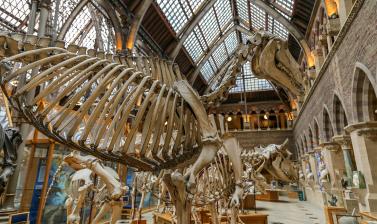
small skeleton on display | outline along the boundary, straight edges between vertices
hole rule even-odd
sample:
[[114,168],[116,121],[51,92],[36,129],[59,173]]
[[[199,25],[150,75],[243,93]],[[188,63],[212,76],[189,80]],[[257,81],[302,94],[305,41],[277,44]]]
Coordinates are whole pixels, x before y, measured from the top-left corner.
[[157,177],[152,174],[153,173],[147,172],[136,172],[133,181],[131,195],[131,204],[132,212],[131,221],[135,220],[136,214],[135,198],[136,199],[137,192],[141,192],[141,197],[140,202],[137,213],[138,215],[137,219],[141,221],[142,209],[144,206],[144,200],[147,193],[152,191],[154,186],[157,181]]
[[261,174],[262,170],[266,171],[267,173],[271,175],[273,179],[284,182],[291,183],[298,180],[297,166],[291,159],[291,154],[288,150],[287,147],[288,139],[282,145],[271,144],[266,147],[262,147],[256,148],[252,151],[244,150],[241,155],[242,160],[245,165],[246,170],[244,172],[246,177],[252,179],[255,186],[257,192],[264,192],[269,186],[266,179],[264,175]]
[[0,194],[3,194],[4,192],[10,176],[12,176],[16,167],[17,156],[17,152],[18,148],[22,142],[22,137],[18,130],[14,128],[8,128],[4,129],[0,124],[0,146],[2,149],[3,156],[0,175]]
[[[122,185],[119,177],[115,170],[102,164],[100,160],[92,156],[81,156],[78,152],[74,152],[69,155],[64,157],[64,162],[77,171],[71,176],[71,182],[69,190],[69,195],[65,203],[67,210],[67,223],[77,224],[80,223],[80,213],[87,195],[90,191],[94,191],[95,196],[93,201],[98,210],[96,215],[92,222],[93,224],[98,223],[104,218],[107,213],[111,211],[110,223],[115,224],[121,217],[121,213],[123,205],[122,197],[128,189],[128,187]],[[95,180],[97,176],[97,182]]]

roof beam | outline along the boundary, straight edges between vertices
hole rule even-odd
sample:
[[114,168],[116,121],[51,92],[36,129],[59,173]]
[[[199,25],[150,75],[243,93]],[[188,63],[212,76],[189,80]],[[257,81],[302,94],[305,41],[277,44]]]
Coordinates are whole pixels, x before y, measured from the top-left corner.
[[207,49],[210,50],[206,52],[206,55],[201,61],[196,68],[194,72],[193,72],[190,80],[191,84],[193,84],[198,76],[199,73],[204,64],[209,58],[213,53],[226,38],[234,31],[239,31],[246,34],[251,35],[252,33],[248,30],[240,26],[234,25],[236,26],[234,26],[228,30]]
[[217,0],[208,0],[210,1],[205,1],[204,5],[199,9],[198,13],[194,15],[191,19],[180,32],[177,36],[179,39],[179,41],[170,55],[170,58],[174,61],[179,52],[183,45],[183,44],[195,27],[201,20],[205,15],[214,5]]
[[143,0],[141,4],[138,8],[135,14],[134,20],[131,25],[131,26],[127,40],[126,45],[127,49],[132,50],[134,47],[136,41],[136,37],[142,21],[144,16],[146,12],[150,6],[152,4],[153,0]]

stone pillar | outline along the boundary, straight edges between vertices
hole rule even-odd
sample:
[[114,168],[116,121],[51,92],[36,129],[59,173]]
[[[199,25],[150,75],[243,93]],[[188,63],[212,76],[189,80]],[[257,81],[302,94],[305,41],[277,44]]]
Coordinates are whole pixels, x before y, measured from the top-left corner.
[[[307,173],[305,172],[306,168],[306,165],[309,164],[312,174],[313,172],[314,180],[314,184],[313,189],[310,185],[305,187],[305,192],[307,200],[312,204],[316,205],[318,208],[322,208],[325,203],[325,198],[323,197],[323,193],[321,192],[318,177],[318,172],[317,162],[315,156],[316,151],[312,151],[304,156],[303,158],[305,162],[304,164],[303,162],[303,170],[305,174],[305,178],[307,178]],[[321,149],[320,147],[319,150]]]
[[316,184],[316,188],[317,190],[317,186],[319,190],[318,182],[319,184],[318,177],[318,171],[317,162],[315,156],[315,151],[311,151],[310,153],[309,151],[309,161],[312,173],[314,174],[314,179]]
[[358,191],[359,197],[359,206],[361,211],[377,212],[377,121],[372,121],[370,122],[363,122],[355,124],[350,125],[345,128],[348,133],[349,131],[354,150],[356,165],[358,169],[364,176],[366,184],[366,189],[353,189],[353,191]]
[[270,114],[266,112],[267,120],[267,130],[270,130],[270,120],[269,117],[270,119]]
[[341,146],[342,151],[343,153],[344,163],[348,181],[348,183],[351,183],[352,179],[352,174],[355,169],[352,163],[351,154],[352,147],[351,146],[351,141],[350,137],[345,135],[340,135],[342,136],[334,136],[332,139]]
[[352,148],[351,143],[351,138],[347,135],[339,135],[332,137],[333,141],[339,144],[341,148],[343,155],[348,184],[347,189],[344,190],[344,196],[345,208],[346,206],[348,213],[352,213],[355,208],[358,213],[359,209],[358,202],[353,196],[354,195],[350,188],[352,185],[352,181],[353,171],[356,170],[352,162],[351,153]]
[[323,152],[325,164],[330,176],[330,182],[331,186],[328,192],[326,192],[327,194],[326,202],[327,201],[329,200],[331,195],[335,195],[338,199],[337,206],[341,206],[339,207],[345,206],[344,203],[344,199],[342,190],[341,179],[345,170],[343,155],[339,145],[333,142],[327,142],[325,143],[321,143],[321,145],[324,149]]
[[341,152],[340,147],[338,144],[331,142],[325,142],[327,143],[322,143],[321,146],[325,149],[323,152],[324,158],[326,165],[326,166],[329,171],[331,182],[332,187],[338,188],[340,185],[341,187],[340,182],[342,175],[345,170],[345,168],[342,151]]
[[280,115],[279,111],[275,111],[276,119],[277,126],[277,130],[280,130],[280,121],[279,117]]
[[345,23],[349,13],[351,11],[353,4],[352,0],[339,0],[338,10],[340,21],[341,26],[343,26]]
[[313,52],[315,60],[315,64],[316,74],[318,75],[322,66],[322,65],[324,61],[324,59],[322,49],[321,47],[317,45],[314,50]]
[[260,113],[257,113],[257,120],[258,130],[261,130],[260,117]]

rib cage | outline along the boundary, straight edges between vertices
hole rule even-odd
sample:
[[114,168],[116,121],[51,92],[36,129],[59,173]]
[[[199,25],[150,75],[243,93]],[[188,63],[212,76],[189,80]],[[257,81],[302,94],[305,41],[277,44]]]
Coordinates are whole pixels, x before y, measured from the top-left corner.
[[[201,144],[201,131],[196,118],[190,106],[173,86],[175,81],[182,80],[182,76],[177,66],[167,61],[156,58],[136,57],[115,57],[98,52],[96,56],[94,51],[88,50],[70,44],[67,49],[56,47],[49,47],[45,40],[30,36],[26,38],[17,36],[0,36],[0,58],[6,57],[1,62],[2,87],[5,88],[7,83],[17,80],[19,84],[16,91],[8,96],[14,106],[19,109],[26,119],[47,136],[57,141],[73,148],[107,160],[115,161],[144,170],[154,170],[166,168],[172,168],[183,162],[187,161],[197,155]],[[13,63],[13,69],[9,70],[8,63]]]

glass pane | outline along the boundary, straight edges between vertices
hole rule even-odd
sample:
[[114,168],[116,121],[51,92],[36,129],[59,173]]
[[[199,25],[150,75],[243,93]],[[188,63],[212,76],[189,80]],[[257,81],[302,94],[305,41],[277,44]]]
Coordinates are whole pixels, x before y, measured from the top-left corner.
[[265,29],[265,12],[263,10],[256,6],[252,4],[251,7],[251,15],[252,27],[254,27],[256,29]]
[[239,0],[235,3],[237,3],[237,7],[238,13],[241,19],[245,21],[247,23],[249,23],[248,8],[247,3],[248,5],[248,1],[244,0]]
[[236,33],[235,31],[231,33],[224,41],[226,47],[229,54],[235,53],[233,52],[236,50],[238,43]]
[[0,6],[0,30],[15,31],[21,31],[21,30],[25,32],[27,31],[27,24],[28,22],[26,18],[28,15],[30,11],[29,6],[29,1],[25,0],[17,0],[19,1],[11,0],[2,0]]
[[182,0],[156,0],[157,3],[166,17],[173,29],[176,33],[179,33],[182,29],[192,18],[198,12],[200,8],[204,2],[204,0],[194,0],[190,1]]
[[218,26],[213,8],[211,9],[210,9],[204,17],[199,23],[200,28],[201,28],[205,39],[208,44],[210,45],[220,33],[219,27]]
[[213,70],[208,60],[203,66],[201,69],[201,73],[206,81],[208,82],[210,78],[211,78],[213,74]]
[[[250,62],[248,62],[244,64],[243,69],[243,75],[241,72],[237,78],[237,87],[232,88],[230,92],[236,93],[245,91],[247,92],[252,91],[271,90],[273,89],[270,83],[265,79],[260,79],[255,77],[251,70],[251,66]],[[245,85],[245,89],[243,89],[243,85]],[[244,75],[244,78],[241,76]]]
[[212,55],[215,62],[217,66],[217,68],[221,66],[225,61],[227,58],[227,53],[225,47],[226,46],[222,43],[213,53],[213,55]]
[[185,44],[183,44],[189,54],[193,60],[194,61],[196,62],[203,53],[203,51],[201,47],[198,39],[195,32],[192,32],[188,37],[184,43]]

